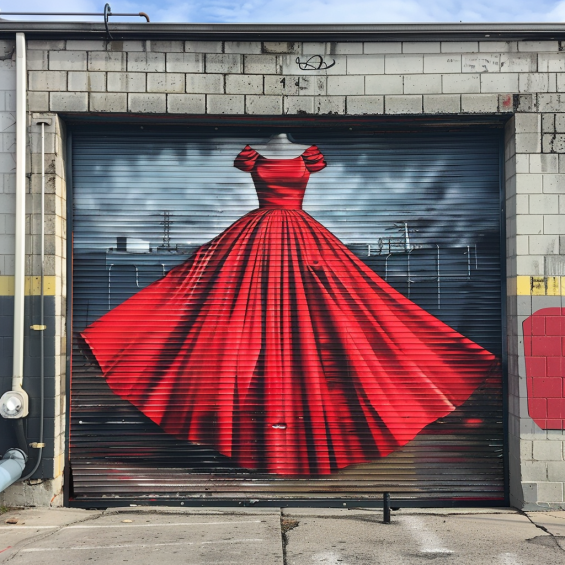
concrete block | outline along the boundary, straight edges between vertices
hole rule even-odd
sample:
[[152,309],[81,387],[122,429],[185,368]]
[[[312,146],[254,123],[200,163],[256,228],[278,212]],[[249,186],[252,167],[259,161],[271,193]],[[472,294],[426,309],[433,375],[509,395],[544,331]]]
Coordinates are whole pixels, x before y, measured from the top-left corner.
[[216,94],[222,94],[224,91],[224,79],[223,75],[217,74],[186,74],[186,93],[193,93]]
[[206,111],[206,103],[204,94],[171,94],[167,96],[167,109],[168,113],[189,114],[204,114]]
[[565,174],[544,174],[543,177],[543,192],[547,194],[565,194]]
[[230,41],[226,41],[224,45],[224,52],[227,54],[235,53],[236,54],[260,54],[262,51],[260,42],[248,42]]
[[289,95],[293,96],[299,94],[300,77],[294,76],[278,76],[280,75],[270,76],[268,75],[264,77],[264,91],[266,95]]
[[347,114],[352,115],[369,115],[384,114],[384,96],[348,96],[346,100]]
[[442,89],[443,93],[480,93],[480,74],[445,74],[442,78]]
[[516,173],[521,173],[538,172],[540,171],[530,171],[530,155],[519,154],[514,156],[516,163]]
[[[4,70],[0,70],[0,90],[2,91],[15,90],[16,86],[16,72],[9,70],[8,71]],[[47,71],[36,71],[39,72],[49,72]]]
[[163,53],[131,52],[127,54],[127,71],[132,72],[165,72],[166,70],[165,54]]
[[559,133],[565,133],[565,114],[549,114],[550,116],[553,115],[555,116],[555,131]]
[[522,461],[522,479],[525,481],[530,482],[546,481],[546,466],[545,462],[535,461],[530,462],[528,461]]
[[324,76],[303,76],[299,77],[291,77],[291,83],[294,78],[298,87],[298,95],[309,95],[318,96],[325,95],[327,90],[327,84],[326,86],[327,78]]
[[111,92],[146,92],[146,73],[131,73],[127,72],[125,73],[107,73],[107,89]]
[[[107,48],[107,40],[95,40],[97,39],[86,40],[80,39],[82,40],[67,40],[66,47],[67,50],[90,51],[105,51]],[[65,47],[60,48],[64,49]]]
[[486,93],[503,92],[505,93],[518,92],[518,74],[514,73],[498,73],[494,74],[488,73],[483,73],[481,76],[481,92]]
[[29,90],[48,91],[67,91],[67,73],[64,71],[30,71],[28,74],[29,85],[28,86]]
[[364,76],[331,76],[327,78],[327,95],[360,95],[364,94]]
[[263,94],[263,77],[260,75],[228,75],[226,78],[226,94]]
[[552,133],[556,132],[556,114],[549,113],[547,114],[542,114],[542,133]]
[[533,255],[559,255],[559,238],[554,235],[529,235],[529,253]]
[[341,55],[354,55],[363,53],[363,42],[336,42],[338,43],[330,42],[330,54]]
[[561,482],[565,481],[565,461],[553,461],[547,463],[548,479],[551,482]]
[[537,153],[541,152],[541,135],[534,133],[517,133],[515,137],[516,149],[516,153]]
[[50,111],[59,112],[84,112],[88,111],[88,94],[85,92],[50,92]]
[[529,197],[529,212],[533,214],[556,214],[557,212],[559,202],[559,198],[557,194],[531,194]]
[[460,54],[424,54],[424,73],[461,73],[462,58]]
[[345,114],[345,96],[315,96],[314,99],[314,113],[320,115],[340,115]]
[[498,94],[499,102],[499,112],[503,112],[514,113],[514,94]]
[[174,73],[178,72],[189,73],[199,73],[204,72],[204,55],[197,53],[166,53],[166,71]]
[[504,72],[533,73],[537,71],[538,59],[537,53],[504,53],[500,55],[500,72]]
[[145,94],[139,93],[128,94],[128,111],[136,113],[166,113],[166,94],[149,93]]
[[529,173],[559,173],[559,168],[558,155],[554,154],[529,154]]
[[461,99],[461,106],[462,112],[471,113],[490,113],[498,111],[498,98],[496,95],[482,94],[462,94]]
[[440,42],[436,41],[422,42],[414,42],[406,41],[402,43],[402,53],[441,53]]
[[538,493],[537,488],[538,482],[522,482],[523,498],[525,503],[529,503],[536,504],[538,501]]
[[268,96],[260,95],[262,96],[249,95],[245,97],[245,109],[247,114],[262,115],[281,115],[283,112],[283,101],[282,96]]
[[479,51],[479,46],[478,42],[474,41],[445,41],[441,43],[441,53],[471,53]]
[[90,96],[90,111],[95,112],[127,112],[127,93],[92,93]]
[[[556,208],[552,211],[553,215],[546,215],[544,218],[544,234],[551,235],[565,235],[565,216],[559,213],[559,202],[563,203],[563,196],[559,196],[558,201]],[[560,253],[559,247],[557,252]]]
[[560,52],[558,53],[538,53],[538,72],[565,72],[565,52]]
[[[307,71],[301,70],[300,66],[295,55],[279,55],[277,58],[277,63],[280,68],[281,75],[302,75],[306,74],[309,76],[343,75],[347,74],[347,62],[348,56],[340,55],[330,55],[324,56],[324,61],[329,64],[335,62],[335,65],[327,69],[313,70],[311,69]],[[310,55],[304,55],[298,58],[301,63],[306,63],[310,59]],[[320,63],[318,59],[315,59],[314,64]]]
[[106,91],[106,73],[100,72],[81,72],[68,72],[68,86],[70,91],[85,91],[89,92],[96,91]]
[[106,52],[92,51],[88,53],[88,71],[126,71],[126,53],[118,52]]
[[205,64],[206,73],[219,73],[223,74],[240,73],[242,72],[242,56],[238,54],[206,54],[206,66]]
[[207,114],[245,114],[244,96],[242,95],[207,95]]
[[507,52],[517,52],[517,41],[480,41],[479,44],[479,52],[493,53],[500,52],[500,53]]
[[403,94],[403,87],[404,77],[401,75],[384,75],[380,76],[365,76],[365,93],[369,95],[380,94]]
[[446,114],[459,113],[461,109],[461,104],[460,95],[424,95],[424,113],[433,114]]
[[539,52],[543,51],[550,52],[555,52],[559,51],[559,45],[558,41],[518,41],[518,51],[525,52]]
[[27,40],[27,50],[33,50],[37,49],[42,50],[58,50],[65,49],[66,40]]
[[352,55],[347,58],[347,74],[368,75],[372,75],[377,74],[382,75],[384,72],[384,55],[376,54],[371,55]]
[[561,94],[547,93],[549,94],[538,94],[538,107],[540,112],[565,112],[565,95]]
[[387,95],[385,98],[385,114],[422,114],[422,95]]
[[563,492],[564,482],[538,482],[538,502],[545,503],[558,503],[563,502]]
[[546,73],[526,73],[522,74],[519,74],[519,92],[531,92],[535,93],[540,92],[547,92],[549,89],[549,75]]
[[146,42],[143,40],[127,40],[123,41],[109,41],[107,44],[107,51],[123,51],[127,52],[131,51],[138,52],[144,52],[146,49]]
[[565,92],[565,73],[558,73],[554,76],[556,76],[556,91],[559,92]]
[[262,52],[266,54],[272,53],[273,54],[300,54],[302,46],[300,42],[289,42],[284,41],[280,42],[262,42]]
[[49,110],[49,92],[28,92],[27,96],[28,104],[28,110],[35,112],[43,112]]
[[285,114],[292,114],[290,115],[299,114],[314,114],[314,96],[288,96],[283,98],[283,110]]
[[404,74],[423,73],[424,56],[423,55],[385,54],[385,74]]
[[543,215],[536,215],[530,214],[528,215],[516,215],[516,226],[517,234],[522,235],[538,235],[543,234]]
[[49,52],[45,50],[28,50],[27,52],[26,61],[28,70],[48,70],[49,66]]
[[515,129],[516,133],[539,133],[541,130],[541,114],[515,114]]
[[63,51],[49,51],[49,70],[68,70],[77,71],[86,70],[87,60],[87,55],[86,51],[71,51],[67,50]]
[[198,53],[222,53],[222,41],[185,41],[184,48],[185,52]]
[[402,53],[402,42],[364,42],[364,54],[373,54]]
[[327,55],[331,52],[327,42],[302,42],[302,51],[303,55]]
[[244,55],[244,73],[249,74],[277,74],[277,59],[275,55],[266,55]]
[[462,73],[495,73],[500,71],[500,55],[491,53],[490,55],[486,53],[477,55],[469,54],[462,55]]
[[532,194],[541,193],[542,189],[543,175],[537,174],[520,174],[516,176],[516,192],[519,194]]
[[407,75],[404,79],[404,94],[437,94],[441,93],[442,87],[442,75],[436,74],[422,74],[420,75]]
[[151,40],[151,52],[179,53],[184,51],[184,41],[161,41]]
[[181,73],[147,73],[147,92],[172,93],[185,93],[185,75]]

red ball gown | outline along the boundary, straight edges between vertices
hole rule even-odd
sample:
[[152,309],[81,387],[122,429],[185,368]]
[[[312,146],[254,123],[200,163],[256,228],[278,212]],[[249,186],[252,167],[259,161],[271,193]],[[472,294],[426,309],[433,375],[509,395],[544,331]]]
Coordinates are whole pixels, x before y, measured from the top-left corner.
[[409,442],[427,425],[450,413],[467,399],[497,362],[493,354],[461,335],[400,294],[348,250],[334,235],[301,209],[309,176],[327,166],[323,156],[315,145],[295,159],[267,159],[248,146],[235,159],[235,167],[252,175],[260,205],[201,247],[187,261],[100,318],[81,333],[96,357],[111,390],[137,407],[166,432],[190,442],[211,446],[241,467],[291,476],[325,475],[346,466],[383,457]]

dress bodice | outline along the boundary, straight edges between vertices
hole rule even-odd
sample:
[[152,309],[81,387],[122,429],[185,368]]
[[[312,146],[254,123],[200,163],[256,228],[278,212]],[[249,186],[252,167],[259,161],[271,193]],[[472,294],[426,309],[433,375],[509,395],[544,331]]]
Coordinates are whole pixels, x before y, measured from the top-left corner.
[[306,187],[311,173],[319,171],[325,167],[326,163],[322,154],[316,146],[312,146],[299,156],[292,159],[270,159],[263,156],[247,145],[235,159],[234,166],[242,171],[250,172],[257,192],[260,208],[285,209],[301,209]]

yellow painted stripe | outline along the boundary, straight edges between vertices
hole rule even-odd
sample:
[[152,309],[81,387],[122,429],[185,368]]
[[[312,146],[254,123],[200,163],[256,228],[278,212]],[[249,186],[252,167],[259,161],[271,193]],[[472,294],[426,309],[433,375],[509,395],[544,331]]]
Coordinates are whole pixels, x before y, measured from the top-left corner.
[[[40,295],[41,278],[38,276],[25,276],[25,296],[36,296]],[[0,296],[14,296],[14,276],[5,276],[0,276]],[[56,292],[56,276],[46,276],[44,279],[44,294],[48,296],[55,296]]]
[[[517,276],[515,286],[517,295],[536,296],[565,296],[565,276]],[[509,282],[507,286],[510,294],[512,294],[509,290],[514,288],[514,284]]]

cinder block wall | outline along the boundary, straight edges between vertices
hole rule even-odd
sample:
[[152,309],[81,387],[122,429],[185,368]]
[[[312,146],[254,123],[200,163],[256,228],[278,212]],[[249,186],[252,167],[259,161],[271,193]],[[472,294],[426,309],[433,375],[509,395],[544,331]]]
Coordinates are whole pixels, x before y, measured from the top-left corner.
[[[421,116],[426,114],[458,116],[503,114],[508,117],[505,141],[505,179],[507,258],[508,393],[511,503],[522,508],[564,507],[565,430],[543,429],[565,419],[564,390],[560,401],[550,382],[535,391],[536,422],[529,415],[525,345],[553,338],[547,326],[536,322],[537,336],[524,335],[524,322],[541,309],[565,307],[565,53],[558,41],[337,42],[128,41],[62,40],[28,41],[30,152],[37,149],[37,129],[32,114],[107,113],[202,115],[394,115]],[[57,315],[60,322],[57,338],[64,336],[65,264],[65,193],[61,127],[55,119],[49,163],[53,189],[52,209],[54,245],[51,249]],[[2,128],[1,166],[3,187],[0,196],[7,199],[0,226],[1,275],[12,275],[12,243],[10,218],[14,186],[11,130]],[[9,79],[0,83],[8,91],[0,96],[0,118],[10,129],[13,118],[13,61],[8,57],[0,62]],[[302,70],[296,59],[304,63],[317,54],[334,65],[325,70]],[[37,190],[38,159],[32,159],[31,191]],[[28,265],[29,275],[36,274],[33,260]],[[3,42],[2,49],[9,53],[11,42]],[[64,390],[53,401],[62,402]],[[56,373],[63,376],[63,364]]]

